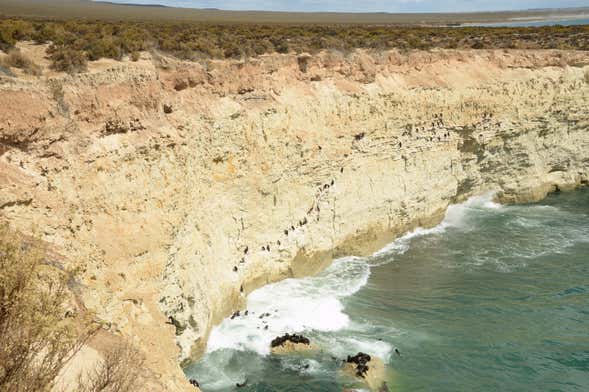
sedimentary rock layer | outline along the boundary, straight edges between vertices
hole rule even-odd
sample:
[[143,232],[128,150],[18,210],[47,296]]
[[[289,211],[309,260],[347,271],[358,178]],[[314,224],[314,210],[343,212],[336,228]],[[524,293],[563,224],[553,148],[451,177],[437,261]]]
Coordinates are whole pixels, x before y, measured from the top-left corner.
[[336,256],[370,253],[410,228],[439,222],[447,206],[476,193],[495,190],[501,200],[511,202],[541,199],[548,192],[576,187],[589,181],[589,53],[569,51],[452,51],[392,53],[357,52],[346,56],[328,52],[313,56],[273,55],[245,61],[181,62],[144,53],[140,62],[96,62],[86,74],[71,76],[46,72],[40,77],[0,78],[0,216],[15,228],[42,237],[67,266],[81,266],[80,295],[85,305],[110,325],[110,332],[128,337],[148,355],[148,364],[162,390],[189,388],[177,363],[202,351],[211,326],[243,305],[246,293],[259,286],[283,278],[315,273]]

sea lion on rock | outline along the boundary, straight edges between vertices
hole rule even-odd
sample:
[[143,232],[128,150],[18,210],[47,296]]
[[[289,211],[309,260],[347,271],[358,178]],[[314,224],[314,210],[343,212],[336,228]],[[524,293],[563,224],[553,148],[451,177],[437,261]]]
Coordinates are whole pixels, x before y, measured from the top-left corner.
[[190,379],[189,382],[192,386],[197,387],[197,388],[200,387],[200,386],[197,380],[193,379]]
[[248,381],[246,378],[242,383],[236,383],[236,387],[239,388],[245,387],[247,385]]
[[343,370],[350,375],[364,382],[374,391],[378,391],[383,386],[385,378],[385,367],[383,361],[378,358],[369,355],[361,352],[360,352],[354,356],[348,356],[344,362],[344,366]]
[[286,334],[276,338],[272,340],[271,345],[271,349],[272,353],[277,354],[281,354],[300,351],[307,351],[315,348],[311,343],[309,339],[301,335],[293,334]]
[[351,363],[356,365],[356,376],[363,378],[365,378],[365,375],[368,370],[368,366],[366,364],[371,361],[371,356],[367,354],[360,352],[354,356],[348,356],[345,363]]

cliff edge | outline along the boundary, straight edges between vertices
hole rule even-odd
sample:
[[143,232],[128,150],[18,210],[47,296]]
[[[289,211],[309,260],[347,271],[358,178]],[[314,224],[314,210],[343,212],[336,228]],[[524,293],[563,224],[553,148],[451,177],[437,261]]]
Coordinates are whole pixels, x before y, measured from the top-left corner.
[[[313,55],[268,55],[246,61],[184,62],[143,52],[138,62],[101,60],[90,64],[89,72],[73,76],[51,72],[45,67],[40,76],[0,76],[0,218],[22,232],[38,234],[67,267],[81,267],[80,298],[108,326],[108,333],[125,337],[147,354],[147,362],[156,390],[192,390],[177,364],[202,352],[211,327],[244,304],[246,294],[261,285],[284,278],[315,273],[337,256],[371,253],[408,229],[438,223],[448,205],[492,189],[505,202],[537,200],[552,192],[589,184],[589,53],[579,51],[441,50],[437,51],[379,52],[357,51],[346,56],[331,51]],[[43,47],[23,44],[21,49],[33,56]]]

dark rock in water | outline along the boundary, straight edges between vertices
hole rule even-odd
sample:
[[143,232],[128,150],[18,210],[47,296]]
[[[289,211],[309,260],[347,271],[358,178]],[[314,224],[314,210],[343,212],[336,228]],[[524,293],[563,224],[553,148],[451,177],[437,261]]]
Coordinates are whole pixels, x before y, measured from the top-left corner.
[[280,337],[276,337],[276,338],[272,340],[271,345],[272,348],[278,347],[283,345],[283,344],[287,342],[291,342],[297,344],[302,344],[309,345],[311,341],[307,338],[301,335],[297,335],[295,334],[291,335],[287,333],[287,334],[284,335]]
[[401,355],[399,350],[395,348],[395,352],[398,356],[402,356]]
[[367,364],[371,359],[370,355],[360,352],[354,356],[348,356],[346,360],[347,363],[351,363],[356,365],[356,376],[364,378],[369,368]]
[[241,383],[236,383],[236,387],[239,388],[245,387],[247,385],[248,381],[247,379],[245,380]]
[[189,381],[192,386],[196,387],[200,387],[200,386],[197,380],[193,379],[190,379]]

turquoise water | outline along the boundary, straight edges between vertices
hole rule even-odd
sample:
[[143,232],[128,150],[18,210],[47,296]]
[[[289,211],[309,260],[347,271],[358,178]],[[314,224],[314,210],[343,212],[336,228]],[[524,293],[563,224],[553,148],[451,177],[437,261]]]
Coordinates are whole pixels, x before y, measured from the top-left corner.
[[553,26],[559,25],[562,26],[585,25],[589,24],[589,18],[575,18],[571,19],[542,20],[536,21],[529,21],[523,20],[507,22],[497,23],[490,23],[472,24],[472,25],[488,27],[530,27]]
[[[242,391],[342,391],[344,387],[361,389],[362,385],[346,378],[339,371],[341,357],[361,351],[382,357],[389,367],[388,384],[392,391],[589,391],[589,190],[556,194],[540,203],[518,206],[501,206],[491,202],[489,197],[474,198],[465,204],[451,207],[443,223],[435,228],[410,233],[372,257],[340,259],[318,277],[286,280],[255,291],[248,298],[248,309],[256,314],[224,322],[213,330],[206,357],[186,368],[187,376],[198,379],[204,392],[236,390],[235,383],[248,382]],[[306,355],[274,356],[268,353],[269,340],[283,332],[302,332],[320,347],[319,351]],[[268,311],[272,316],[259,320],[258,314]],[[399,348],[401,357],[394,355],[394,348]]]

